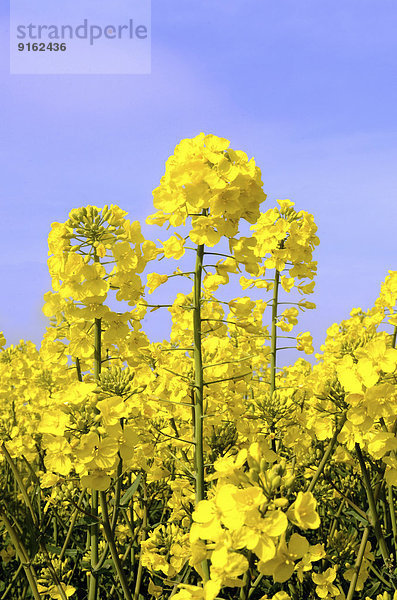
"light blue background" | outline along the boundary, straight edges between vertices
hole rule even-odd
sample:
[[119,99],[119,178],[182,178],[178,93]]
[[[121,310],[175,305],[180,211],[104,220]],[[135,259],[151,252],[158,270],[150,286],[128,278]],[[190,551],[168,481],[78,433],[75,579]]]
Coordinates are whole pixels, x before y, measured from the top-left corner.
[[[195,136],[201,131],[229,138],[233,148],[245,150],[261,166],[268,208],[279,198],[288,198],[315,215],[321,243],[315,254],[319,264],[316,291],[309,299],[317,302],[318,310],[306,313],[297,331],[312,330],[317,351],[329,324],[347,317],[352,307],[368,308],[373,303],[388,269],[396,269],[397,179],[396,123],[397,89],[397,5],[395,0],[200,0],[152,0],[152,75],[145,76],[9,76],[8,33],[9,16],[2,3],[1,27],[0,120],[1,149],[0,326],[10,343],[29,338],[39,344],[47,320],[41,315],[42,297],[49,286],[46,263],[48,230],[52,221],[64,221],[72,207],[93,204],[117,203],[129,212],[132,219],[143,219],[153,211],[151,193],[164,171],[164,163],[181,138]],[[147,330],[154,339],[161,339],[168,329],[158,321]],[[161,229],[145,227],[144,231],[154,239],[160,236]]]

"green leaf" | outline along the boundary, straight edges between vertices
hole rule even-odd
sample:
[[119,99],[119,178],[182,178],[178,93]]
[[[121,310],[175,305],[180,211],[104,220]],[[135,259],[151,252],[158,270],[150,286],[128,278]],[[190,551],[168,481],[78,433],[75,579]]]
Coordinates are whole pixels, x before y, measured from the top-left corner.
[[128,504],[132,497],[134,495],[138,488],[141,480],[141,474],[139,474],[131,485],[123,495],[121,499],[120,500],[119,505],[121,508],[125,508]]
[[77,557],[83,553],[82,550],[76,549],[68,549],[65,551],[65,555],[71,557]]
[[[66,549],[65,554],[66,556],[75,557],[76,557],[82,554],[83,552],[82,550],[75,548],[69,548],[71,549]],[[47,550],[51,552],[53,554],[60,555],[61,551],[61,547],[50,544],[46,544]]]
[[112,559],[106,559],[101,568],[97,570],[95,570],[95,574],[100,575],[98,574],[103,574],[108,573],[109,570],[114,568],[114,567]]
[[60,546],[56,546],[52,544],[46,544],[47,550],[53,554],[59,555],[61,552],[61,548]]
[[380,586],[381,581],[376,581],[368,591],[368,593],[372,596],[377,592]]

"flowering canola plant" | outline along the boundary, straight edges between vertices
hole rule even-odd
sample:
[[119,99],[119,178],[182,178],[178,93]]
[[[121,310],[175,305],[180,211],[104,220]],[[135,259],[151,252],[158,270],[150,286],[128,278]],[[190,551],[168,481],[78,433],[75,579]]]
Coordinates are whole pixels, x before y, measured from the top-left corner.
[[[219,598],[291,600],[310,598],[384,600],[397,599],[397,528],[396,521],[397,449],[396,390],[397,271],[389,271],[372,309],[354,308],[347,320],[331,325],[314,365],[300,357],[292,366],[277,367],[285,346],[309,355],[314,352],[310,332],[295,332],[301,312],[316,308],[307,298],[314,290],[317,263],[312,256],[319,241],[313,216],[284,199],[265,211],[260,168],[244,152],[232,150],[227,139],[203,134],[180,142],[166,164],[165,173],[153,194],[155,213],[146,219],[149,224],[167,227],[168,238],[158,243],[145,239],[138,221],[131,222],[117,205],[73,208],[66,223],[53,223],[49,237],[49,268],[53,289],[45,294],[43,312],[51,320],[39,350],[30,341],[7,347],[4,335],[0,334],[1,472],[0,521],[0,592],[3,598],[89,598],[212,600]],[[151,343],[143,329],[143,319],[155,311],[167,311],[172,322],[169,340]],[[178,276],[181,290],[166,304],[156,301],[157,290]],[[229,284],[240,286],[243,296],[228,298]],[[165,258],[167,273],[157,273]],[[170,266],[174,260],[184,263],[176,268]]]

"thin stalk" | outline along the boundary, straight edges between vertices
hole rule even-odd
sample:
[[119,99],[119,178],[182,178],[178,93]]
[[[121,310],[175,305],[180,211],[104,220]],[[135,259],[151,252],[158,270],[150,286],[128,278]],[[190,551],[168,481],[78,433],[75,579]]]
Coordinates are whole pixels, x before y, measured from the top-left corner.
[[249,596],[249,592],[251,587],[252,573],[253,568],[255,560],[255,556],[251,550],[248,554],[249,558],[249,566],[248,570],[244,573],[243,582],[243,586],[240,590],[239,600],[247,600]]
[[244,377],[250,376],[253,372],[251,371],[238,375],[226,378],[224,378],[207,382],[206,381],[203,385],[207,386],[210,385],[227,381],[232,381],[243,378]]
[[330,542],[333,537],[336,530],[338,524],[338,520],[341,514],[344,507],[346,500],[342,499],[337,512],[332,522],[328,536],[328,539],[327,544],[329,545]]
[[[125,562],[129,555],[133,545],[133,543],[134,542],[130,541],[121,559],[122,564],[124,562]],[[112,597],[112,594],[116,591],[116,587],[113,583],[111,590],[110,588],[109,597]]]
[[[121,486],[122,464],[122,460],[120,457],[118,465],[116,479],[116,483],[113,515],[112,513],[111,530],[113,536],[114,536],[116,527],[119,510],[119,504],[121,493]],[[101,557],[96,565],[94,570],[95,572],[99,571],[102,567],[108,555],[110,549],[109,542],[107,542],[104,550]]]
[[41,600],[41,597],[38,591],[37,584],[37,577],[33,566],[30,561],[26,550],[16,531],[1,508],[0,509],[0,518],[3,522],[9,536],[14,546],[17,555],[24,569],[33,596],[35,600]]
[[[98,491],[93,489],[92,488],[91,508],[91,512],[95,520],[89,527],[89,534],[91,571],[89,575],[89,583],[88,600],[97,600],[98,596],[99,575],[95,572],[95,568],[98,562],[98,558],[99,554],[98,550],[99,542],[99,524],[97,519],[98,515]],[[98,381],[101,370],[101,318],[95,318],[94,329],[94,378]]]
[[389,532],[390,532],[392,528],[391,521],[391,517],[388,508],[388,502],[387,500],[385,487],[383,486],[381,489],[380,500],[383,516],[383,525],[384,531]]
[[186,564],[178,581],[175,583],[170,595],[169,598],[173,597],[177,592],[178,586],[180,583],[184,583],[188,580],[192,567],[188,564]]
[[15,464],[8,451],[4,442],[0,444],[1,449],[12,472],[15,480],[19,487],[23,497],[26,505],[31,515],[33,523],[36,527],[39,525],[37,516],[34,510],[25,486],[23,483],[21,476]]
[[[89,533],[91,554],[90,552],[91,571],[89,575],[89,587],[88,600],[97,600],[98,593],[99,577],[98,573],[95,572],[95,568],[98,562],[98,548],[99,542],[98,538],[99,530],[98,522],[96,521],[90,525]],[[98,493],[96,490],[92,490],[91,507],[91,511],[94,517],[98,517]]]
[[[277,341],[277,329],[276,325],[277,321],[278,297],[280,276],[280,272],[276,268],[274,280],[272,306],[271,337],[270,367],[270,402],[272,402],[276,388],[276,369]],[[272,447],[273,451],[276,451],[276,443],[274,439],[272,439]],[[274,432],[274,426],[272,423],[270,427],[273,434]]]
[[366,491],[369,507],[370,518],[385,565],[388,569],[390,561],[390,553],[388,549],[386,541],[383,535],[379,518],[376,506],[376,500],[373,492],[369,475],[359,443],[355,443],[355,447],[363,477],[364,486]]
[[393,487],[390,485],[387,486],[388,490],[388,501],[391,521],[392,527],[395,556],[397,553],[397,527],[396,514],[394,505],[393,492]]
[[370,523],[370,520],[368,514],[364,511],[347,496],[336,487],[338,486],[335,485],[330,477],[324,477],[327,482],[348,505],[352,507],[355,512],[363,519],[368,523]]
[[37,506],[37,513],[38,517],[37,518],[39,523],[43,522],[42,521],[41,498],[41,494],[40,481],[35,472],[32,466],[26,458],[22,453],[22,459],[29,470],[33,480],[36,484],[36,488],[34,492],[34,496],[36,500]]
[[78,357],[76,357],[75,361],[76,367],[77,377],[80,382],[82,382],[82,374],[81,370],[80,361]]
[[55,515],[52,520],[53,522],[53,537],[55,546],[59,545],[58,544],[58,527],[57,518]]
[[368,566],[370,571],[372,571],[379,581],[381,581],[389,590],[390,588],[390,582],[386,580],[380,572],[375,567],[373,563],[370,563]]
[[[133,540],[138,537],[138,532],[135,527],[134,506],[134,496],[131,498],[129,510],[129,515],[127,515],[127,510],[122,511],[122,513],[128,526],[131,531]],[[131,569],[135,568],[135,550],[132,544],[131,550],[129,554],[129,558],[130,568]],[[128,485],[130,486],[132,482],[131,473],[129,473],[128,480]]]
[[59,556],[59,560],[62,560],[64,556],[73,532],[73,528],[79,512],[78,508],[80,508],[81,503],[85,494],[86,490],[84,489],[81,493],[78,499],[77,506],[74,511],[72,515],[70,523],[64,543]]
[[202,269],[204,246],[200,245],[197,250],[195,276],[194,279],[194,307],[193,318],[194,340],[194,408],[195,420],[194,429],[195,451],[196,489],[196,504],[200,501],[204,499],[204,478],[203,455],[203,389],[204,385],[203,378],[203,369],[201,339],[201,287]]
[[[387,485],[387,503],[389,511],[389,516],[391,525],[391,529],[393,533],[392,539],[393,539],[394,556],[394,560],[396,560],[397,554],[397,526],[396,513],[394,503],[393,492],[393,488],[391,485]],[[380,422],[384,431],[388,432],[387,426],[383,417],[381,417]],[[392,431],[396,436],[397,424],[397,418],[393,425]],[[395,345],[395,337],[392,342],[393,348]],[[392,454],[396,457],[396,452],[392,450]],[[397,325],[394,331],[395,335],[397,332]]]
[[248,594],[248,599],[252,596],[264,576],[263,574],[259,574],[252,585],[250,590]]
[[119,506],[121,494],[122,475],[123,467],[123,462],[120,456],[117,468],[116,481],[115,491],[114,504],[114,508],[112,516],[111,527],[113,534],[115,533],[119,511]]
[[[354,571],[353,576],[351,580],[346,600],[352,600],[354,595],[362,562],[365,552],[366,545],[369,537],[370,527],[366,526],[363,532],[361,543],[359,549],[354,567]],[[380,484],[378,484],[375,489],[374,500],[376,503],[380,490]]]
[[23,563],[20,563],[11,580],[11,581],[5,590],[0,599],[1,600],[5,600],[8,594],[11,590],[19,575],[23,567]]
[[[142,480],[143,490],[143,509],[142,528],[142,532],[141,543],[145,540],[147,535],[148,517],[147,487],[146,482],[145,476],[144,475]],[[142,579],[143,568],[142,561],[142,546],[141,548],[139,560],[136,578],[133,600],[138,600]]]
[[270,366],[270,395],[273,396],[276,388],[275,375],[276,377],[276,364],[277,342],[277,326],[276,328],[277,318],[278,296],[279,286],[280,272],[276,269],[274,280],[273,298],[272,307],[271,341]]
[[107,541],[109,545],[110,551],[116,571],[122,587],[125,599],[126,600],[132,600],[132,595],[129,589],[127,580],[123,570],[116,546],[111,524],[109,518],[107,503],[106,493],[102,491],[99,494],[101,510],[102,510],[102,523]]
[[51,574],[53,580],[57,588],[61,598],[61,600],[68,600],[62,583],[59,578],[52,563],[48,552],[44,544],[40,543],[40,548],[45,556],[47,567]]
[[101,370],[101,318],[95,318],[94,333],[94,379],[98,381]]
[[[32,517],[33,523],[36,528],[39,528],[39,520],[33,508],[25,485],[24,484],[20,473],[10,455],[4,443],[3,442],[2,447],[3,452],[21,491],[23,497]],[[40,541],[39,545],[41,550],[46,558],[47,566],[58,589],[62,600],[67,600],[62,585],[52,564],[49,554],[43,541]]]
[[366,545],[368,540],[370,529],[368,525],[364,529],[362,538],[357,556],[353,570],[353,575],[350,584],[347,596],[346,595],[346,600],[352,600],[354,595],[361,566],[365,551]]
[[343,427],[347,419],[347,415],[343,414],[339,423],[336,428],[335,432],[331,440],[315,473],[311,481],[307,491],[312,492],[318,480],[322,473],[327,462],[333,451],[337,441],[337,438]]
[[[199,245],[197,248],[194,280],[193,297],[193,321],[194,343],[193,357],[194,363],[194,431],[195,453],[195,492],[196,506],[204,497],[204,465],[203,442],[203,390],[204,386],[203,377],[203,368],[201,338],[202,338],[201,313],[201,286],[203,265],[204,245]],[[202,561],[203,572],[205,581],[209,579],[209,568],[207,560]]]

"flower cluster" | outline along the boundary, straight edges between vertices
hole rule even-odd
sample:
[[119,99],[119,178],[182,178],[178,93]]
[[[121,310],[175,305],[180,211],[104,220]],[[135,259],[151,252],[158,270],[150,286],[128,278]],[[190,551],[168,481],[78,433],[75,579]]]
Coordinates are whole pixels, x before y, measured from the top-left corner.
[[[202,600],[229,598],[272,600],[335,599],[397,600],[396,553],[397,420],[396,271],[389,271],[372,309],[353,308],[348,319],[330,326],[314,365],[301,358],[292,365],[279,368],[285,337],[292,348],[312,355],[314,342],[308,331],[292,335],[302,311],[316,307],[303,296],[313,293],[316,264],[312,256],[318,241],[313,217],[286,199],[262,214],[259,207],[265,198],[259,168],[243,152],[231,150],[226,139],[202,134],[179,143],[154,194],[155,213],[148,222],[179,227],[191,220],[186,236],[176,232],[159,246],[143,237],[139,222],[126,220],[126,213],[116,205],[73,209],[65,223],[53,223],[49,238],[49,267],[53,289],[45,295],[44,314],[52,319],[39,350],[29,341],[10,347],[0,332],[0,559],[1,578],[17,600],[30,596],[37,600],[104,597]],[[170,340],[150,342],[141,326],[148,309],[164,309],[163,301],[149,305],[147,298],[174,277],[192,286],[165,304],[171,320]],[[192,269],[164,273],[144,272],[157,259],[185,260],[187,250],[195,253]],[[245,295],[215,298],[218,288],[238,281]],[[211,250],[223,237],[227,238],[229,254],[223,244],[214,263]],[[241,235],[241,219],[250,225],[250,235]],[[117,310],[117,301],[127,302],[128,310]]]

